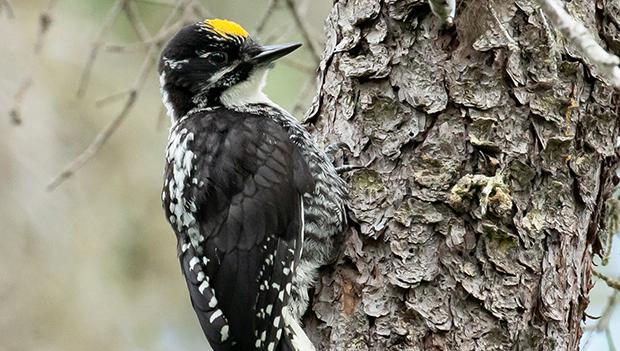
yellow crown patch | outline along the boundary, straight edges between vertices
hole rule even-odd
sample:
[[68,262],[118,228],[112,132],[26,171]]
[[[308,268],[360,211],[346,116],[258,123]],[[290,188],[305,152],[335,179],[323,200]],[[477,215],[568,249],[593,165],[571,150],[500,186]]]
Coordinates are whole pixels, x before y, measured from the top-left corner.
[[236,23],[228,20],[218,19],[209,19],[204,21],[204,24],[208,26],[213,32],[223,37],[237,36],[246,38],[250,35],[243,27]]

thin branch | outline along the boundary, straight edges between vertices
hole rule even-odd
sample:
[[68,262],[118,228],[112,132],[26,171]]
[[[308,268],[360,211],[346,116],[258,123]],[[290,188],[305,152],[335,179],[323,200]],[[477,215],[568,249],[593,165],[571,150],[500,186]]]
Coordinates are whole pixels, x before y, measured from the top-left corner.
[[152,44],[161,45],[166,41],[175,33],[181,28],[184,23],[184,19],[182,19],[169,26],[150,38],[149,39],[128,44],[112,44],[114,43],[105,44],[104,49],[111,52],[124,53],[130,52],[134,52],[138,51],[146,46],[147,47]]
[[274,33],[269,34],[269,35],[264,38],[263,38],[265,43],[270,43],[274,42],[275,43],[280,42],[291,36],[295,31],[296,26],[287,26],[286,30],[283,30],[279,29]]
[[9,112],[9,114],[11,121],[14,125],[19,125],[22,123],[21,112],[22,105],[25,97],[33,84],[33,74],[31,71],[28,76],[24,78],[20,84],[16,93],[14,96],[14,101],[13,106]]
[[6,11],[7,18],[12,19],[14,18],[14,11],[11,2],[8,0],[0,0],[0,12],[2,12],[4,8]]
[[191,2],[191,6],[195,14],[201,19],[212,17],[211,13],[207,9],[200,1],[196,0],[192,0]]
[[537,0],[541,7],[550,19],[563,34],[576,45],[579,50],[587,59],[591,63],[598,68],[603,77],[608,78],[613,86],[620,87],[620,67],[618,67],[620,60],[617,56],[609,53],[597,43],[592,35],[583,24],[577,21],[571,17],[557,0]]
[[132,90],[120,114],[116,116],[108,126],[106,126],[104,130],[98,134],[94,141],[89,145],[87,149],[83,152],[58,175],[51,181],[47,187],[47,191],[52,191],[63,182],[70,177],[89,160],[90,160],[109,138],[123,121],[133,105],[138,95],[138,90]]
[[155,5],[171,7],[175,7],[176,5],[175,3],[161,0],[134,0],[134,1],[142,3],[151,5]]
[[126,96],[130,94],[133,90],[134,89],[129,89],[106,96],[96,101],[95,104],[96,107],[102,107],[111,103],[117,101]]
[[145,42],[135,42],[137,43],[125,44],[121,44],[109,43],[104,45],[103,49],[108,52],[115,53],[123,53],[123,54],[136,52],[144,50]]
[[153,45],[143,64],[138,77],[134,83],[133,87],[129,90],[128,97],[121,112],[99,133],[91,144],[73,161],[58,175],[53,179],[47,187],[48,191],[53,190],[65,180],[71,176],[96,154],[110,137],[123,122],[133,106],[150,71],[156,63],[153,59],[154,54],[157,50],[157,46]]
[[593,274],[597,277],[603,280],[609,287],[617,290],[620,291],[620,279],[615,279],[607,276],[595,270],[593,270]]
[[275,9],[278,2],[278,0],[269,0],[266,11],[264,12],[263,16],[259,21],[256,27],[256,33],[259,34],[263,31],[266,24],[273,14]]
[[52,12],[58,1],[59,0],[50,0],[47,7],[45,11],[40,14],[39,19],[39,31],[35,45],[34,52],[37,56],[40,53],[44,45],[44,41],[51,25],[53,21]]
[[78,89],[77,96],[80,97],[84,96],[86,90],[90,79],[94,63],[98,55],[100,49],[104,43],[104,37],[112,26],[124,7],[126,0],[117,0],[112,7],[106,16],[92,47],[88,59],[81,77]]
[[606,337],[609,350],[610,351],[616,351],[616,349],[614,343],[613,336],[614,334],[609,326],[605,329],[605,335]]
[[[52,12],[58,1],[59,0],[49,0],[47,7],[39,16],[39,29],[33,52],[33,66],[38,61],[45,43],[46,34],[48,33],[53,21]],[[34,73],[33,69],[31,69],[26,77],[21,82],[14,97],[13,106],[9,112],[9,115],[13,124],[18,125],[22,123],[21,112],[23,102],[34,81],[33,77]]]
[[142,20],[136,5],[135,1],[126,1],[123,8],[128,19],[133,28],[141,42],[147,41],[151,36],[145,24]]
[[605,307],[602,312],[596,323],[592,326],[587,326],[583,329],[589,330],[589,334],[586,336],[584,336],[583,348],[581,349],[585,350],[587,349],[591,340],[592,335],[596,332],[605,331],[609,330],[609,321],[613,311],[616,305],[616,299],[620,294],[618,291],[614,291],[609,297]]
[[305,43],[308,47],[314,61],[317,66],[320,61],[320,53],[314,43],[307,27],[304,22],[303,22],[294,2],[294,0],[284,0],[303,38]]
[[[147,48],[154,43],[148,44],[146,43],[152,38],[145,24],[140,15],[136,5],[134,1],[129,1],[125,4],[124,9],[127,16],[139,39],[143,44],[143,46]],[[158,52],[153,52],[154,58],[156,62],[158,59]],[[158,43],[153,44],[157,45]]]
[[[111,136],[115,132],[125,119],[134,105],[151,70],[157,64],[157,54],[161,47],[162,43],[151,43],[138,75],[132,87],[127,93],[127,99],[121,111],[95,138],[91,144],[60,173],[51,181],[47,187],[48,191],[53,190],[70,177],[97,153]],[[191,2],[187,1],[180,1],[167,18],[161,28],[159,32],[165,31],[180,11],[187,9]]]
[[290,67],[300,71],[306,74],[313,75],[316,73],[316,68],[305,65],[304,64],[291,59],[284,58],[279,60],[286,65]]

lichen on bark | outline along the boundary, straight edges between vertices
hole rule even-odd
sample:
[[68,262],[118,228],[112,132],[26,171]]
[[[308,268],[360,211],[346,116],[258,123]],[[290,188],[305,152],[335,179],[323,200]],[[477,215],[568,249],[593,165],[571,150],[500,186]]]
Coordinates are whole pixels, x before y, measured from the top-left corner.
[[[596,234],[603,228],[604,199],[608,196],[617,159],[614,146],[618,133],[618,94],[593,77],[576,50],[545,21],[533,0],[494,1],[494,16],[489,15],[486,0],[460,2],[454,28],[445,28],[422,0],[336,0],[326,23],[327,41],[319,71],[319,91],[306,120],[324,144],[344,142],[349,148],[340,162],[371,165],[346,176],[352,194],[349,204],[352,227],[348,230],[341,257],[335,265],[325,269],[315,290],[310,310],[305,319],[306,328],[320,350],[577,350],[591,283],[591,260],[600,248]],[[581,20],[606,46],[619,47],[618,16],[618,6],[603,7],[603,1],[575,0],[567,4],[570,13]]]

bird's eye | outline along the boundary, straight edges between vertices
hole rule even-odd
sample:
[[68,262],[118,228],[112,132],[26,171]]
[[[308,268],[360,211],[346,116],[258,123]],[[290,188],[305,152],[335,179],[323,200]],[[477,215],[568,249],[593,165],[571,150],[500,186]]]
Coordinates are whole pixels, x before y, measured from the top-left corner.
[[212,52],[208,54],[207,54],[206,58],[212,63],[216,65],[220,65],[226,63],[228,59],[228,57],[226,53],[222,52]]

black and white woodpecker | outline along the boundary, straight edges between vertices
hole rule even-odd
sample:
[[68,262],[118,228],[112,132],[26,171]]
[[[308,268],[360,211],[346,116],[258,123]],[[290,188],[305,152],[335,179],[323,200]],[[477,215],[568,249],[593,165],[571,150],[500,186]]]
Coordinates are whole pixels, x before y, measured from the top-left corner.
[[165,179],[162,195],[165,212],[178,240],[178,254],[192,303],[206,338],[215,351],[226,350],[315,350],[298,322],[308,306],[308,290],[316,277],[318,268],[335,258],[346,222],[344,203],[346,195],[345,186],[329,159],[299,122],[286,111],[271,101],[262,91],[268,70],[275,60],[295,50],[300,44],[260,46],[240,25],[227,20],[210,19],[184,27],[170,41],[162,52],[159,68],[162,98],[172,122],[166,153]]

